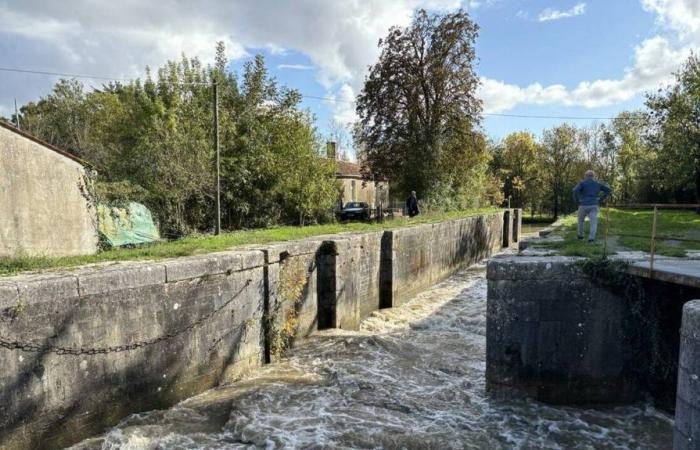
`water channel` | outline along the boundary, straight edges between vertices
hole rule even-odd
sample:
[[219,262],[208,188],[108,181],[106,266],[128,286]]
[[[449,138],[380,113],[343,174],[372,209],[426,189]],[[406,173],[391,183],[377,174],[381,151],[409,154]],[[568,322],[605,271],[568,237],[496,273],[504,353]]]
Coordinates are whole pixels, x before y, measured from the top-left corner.
[[363,323],[360,331],[327,330],[304,342],[283,362],[263,367],[243,382],[213,389],[168,409],[132,415],[104,435],[79,443],[72,449],[207,449],[276,448],[537,449],[668,449],[672,440],[672,419],[649,404],[603,408],[554,407],[527,400],[494,400],[484,391],[486,286],[484,265],[479,265],[454,276],[398,308],[377,311]]

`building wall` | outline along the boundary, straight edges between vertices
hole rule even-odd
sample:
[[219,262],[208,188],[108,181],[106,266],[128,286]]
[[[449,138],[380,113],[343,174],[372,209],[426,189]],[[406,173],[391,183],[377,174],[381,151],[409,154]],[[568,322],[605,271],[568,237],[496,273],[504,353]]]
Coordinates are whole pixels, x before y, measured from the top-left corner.
[[10,130],[0,127],[0,256],[63,256],[95,253],[97,246],[97,219],[94,207],[87,199],[85,185],[85,170],[80,164]]
[[343,205],[351,201],[366,202],[372,207],[376,207],[378,188],[380,193],[379,200],[384,206],[388,206],[388,191],[389,193],[388,183],[382,182],[378,182],[368,181],[364,183],[362,179],[347,177],[338,177],[341,187],[341,200]]

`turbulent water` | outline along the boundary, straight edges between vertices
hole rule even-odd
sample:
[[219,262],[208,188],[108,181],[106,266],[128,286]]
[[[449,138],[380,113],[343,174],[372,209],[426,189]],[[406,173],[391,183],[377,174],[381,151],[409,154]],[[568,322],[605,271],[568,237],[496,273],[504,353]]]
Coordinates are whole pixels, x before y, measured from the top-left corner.
[[208,391],[167,410],[132,415],[106,434],[77,445],[73,449],[198,449],[283,448],[514,449],[670,449],[672,440],[672,420],[647,404],[603,409],[554,407],[531,401],[491,399],[484,390],[486,286],[484,266],[476,266],[445,281],[401,307],[377,312],[364,321],[359,332],[330,330],[303,342],[285,362],[264,367],[246,381]]

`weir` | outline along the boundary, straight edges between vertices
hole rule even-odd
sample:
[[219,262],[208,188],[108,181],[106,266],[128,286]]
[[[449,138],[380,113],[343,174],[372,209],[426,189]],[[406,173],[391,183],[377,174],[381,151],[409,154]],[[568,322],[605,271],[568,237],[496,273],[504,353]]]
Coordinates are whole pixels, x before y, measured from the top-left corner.
[[675,414],[674,449],[700,449],[700,369],[698,365],[700,326],[697,300],[700,296],[700,284],[687,262],[664,260],[652,274],[644,262],[595,262],[582,258],[555,256],[509,256],[493,258],[488,265],[487,362],[486,376],[487,388],[496,395],[522,396],[557,404],[622,404],[638,401],[649,394],[658,407]]
[[[357,329],[361,320],[380,308],[397,306],[455,272],[498,251],[503,241],[504,215],[500,212],[473,217],[380,232],[335,235],[163,261],[124,263],[0,279],[0,355],[4,368],[0,376],[0,447],[10,449],[33,448],[61,448],[106,429],[130,413],[167,407],[212,387],[242,379],[250,370],[279,359],[294,342],[324,328]],[[508,216],[509,237],[521,228]]]

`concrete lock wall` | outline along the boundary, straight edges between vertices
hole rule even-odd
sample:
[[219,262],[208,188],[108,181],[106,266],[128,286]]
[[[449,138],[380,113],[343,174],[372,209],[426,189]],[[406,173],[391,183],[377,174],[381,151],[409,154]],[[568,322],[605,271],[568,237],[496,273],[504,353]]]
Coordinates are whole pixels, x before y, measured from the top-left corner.
[[53,273],[0,278],[0,401],[0,448],[61,448],[105,429],[130,413],[166,407],[218,384],[237,380],[250,370],[282,356],[289,345],[318,329],[336,327],[356,330],[361,320],[379,308],[401,304],[422,289],[499,249],[502,236],[502,212],[399,230],[327,236],[164,261],[121,263]]
[[[227,252],[155,263],[132,263],[97,269],[85,269],[63,274],[26,276],[0,279],[0,333],[3,343],[0,353],[3,369],[0,373],[0,447],[10,449],[33,448],[61,448],[103,429],[131,412],[162,408],[226,381],[235,380],[248,369],[263,364],[262,324],[264,291],[262,252]],[[5,348],[10,341],[33,342],[36,346],[34,353]]]
[[95,253],[97,249],[97,219],[94,207],[88,199],[84,169],[82,165],[16,132],[0,126],[0,256],[63,256]]
[[674,424],[674,450],[695,450],[700,449],[700,300],[693,300],[685,304],[683,311],[678,377],[678,383],[676,405],[676,414]]
[[629,307],[624,300],[591,282],[573,257],[507,257],[491,259],[487,267],[488,289],[487,318],[487,388],[492,392],[509,395],[518,394],[553,403],[601,403],[625,401],[638,398],[637,387],[627,369],[633,353],[626,348],[623,333],[625,317],[629,315]]
[[386,258],[391,261],[391,293],[385,301],[387,305],[398,306],[428,287],[442,280],[461,268],[487,257],[501,248],[501,242],[505,231],[503,213],[495,215],[485,215],[458,220],[389,231],[390,243],[386,243],[387,251],[391,251],[391,256]]

